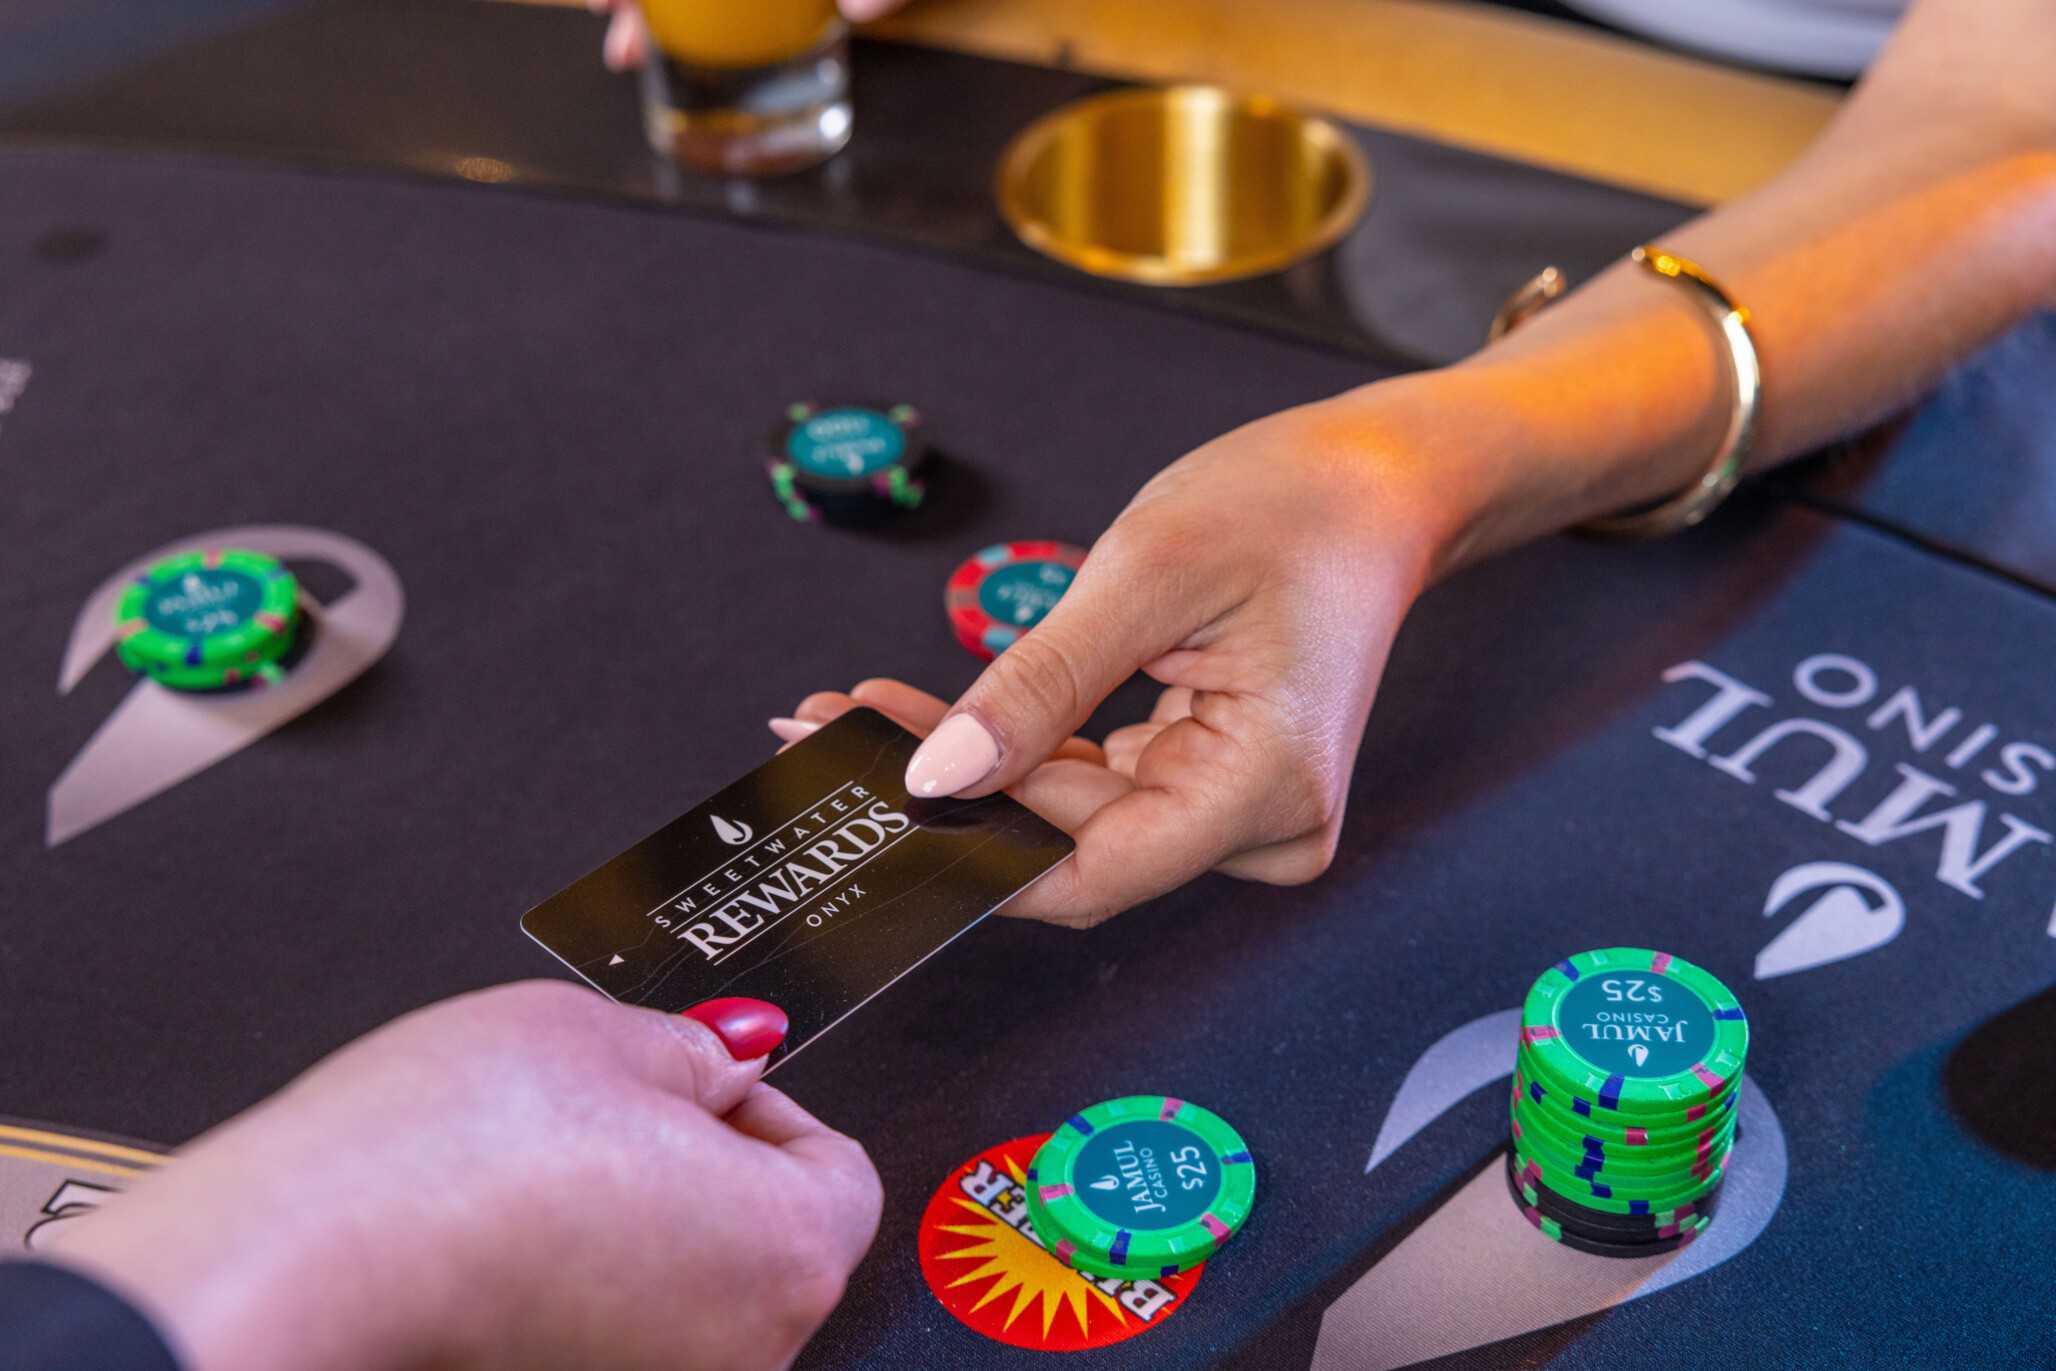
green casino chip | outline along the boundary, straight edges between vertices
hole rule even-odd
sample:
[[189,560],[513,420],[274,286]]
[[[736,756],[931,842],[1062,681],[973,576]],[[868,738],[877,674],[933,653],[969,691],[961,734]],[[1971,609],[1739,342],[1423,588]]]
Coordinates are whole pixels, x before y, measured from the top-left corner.
[[1747,1019],[1733,993],[1709,972],[1670,954],[1641,949],[1611,948],[1575,954],[1542,973],[1531,987],[1523,1007],[1521,1039],[1528,1049],[1535,1077],[1546,1087],[1567,1091],[1608,1115],[1677,1118],[1688,1108],[1718,1099],[1744,1071],[1749,1041]]
[[1515,1131],[1512,1141],[1527,1154],[1546,1162],[1559,1174],[1573,1175],[1586,1184],[1604,1184],[1623,1197],[1644,1197],[1667,1193],[1693,1183],[1714,1161],[1730,1152],[1736,1138],[1732,1130],[1709,1140],[1704,1147],[1676,1158],[1653,1162],[1624,1161],[1612,1155],[1598,1155],[1545,1134],[1529,1123]]
[[1550,1191],[1581,1206],[1615,1214],[1663,1213],[1694,1204],[1720,1185],[1724,1179],[1728,1152],[1716,1157],[1703,1177],[1688,1175],[1680,1186],[1660,1193],[1622,1194],[1603,1181],[1595,1184],[1576,1175],[1575,1168],[1549,1157],[1533,1154],[1518,1144],[1513,1150],[1517,1172],[1526,1173],[1532,1166],[1535,1179]]
[[862,524],[920,507],[927,489],[923,474],[930,456],[922,431],[922,415],[910,404],[880,406],[797,403],[787,407],[785,419],[770,436],[771,450],[764,464],[775,496],[791,518],[797,521]]
[[1552,1115],[1623,1139],[1631,1135],[1651,1139],[1686,1132],[1734,1108],[1741,1075],[1734,1076],[1722,1091],[1669,1113],[1628,1114],[1601,1108],[1594,1093],[1581,1093],[1552,1083],[1547,1068],[1539,1066],[1531,1049],[1523,1042],[1516,1048],[1516,1067],[1523,1092]]
[[1613,1241],[1644,1239],[1657,1234],[1660,1229],[1681,1223],[1694,1217],[1712,1218],[1723,1188],[1717,1185],[1703,1197],[1678,1209],[1637,1214],[1613,1214],[1581,1206],[1535,1183],[1533,1172],[1523,1176],[1515,1171],[1514,1154],[1510,1149],[1504,1162],[1517,1201],[1594,1236],[1604,1236]]
[[1564,1126],[1521,1100],[1510,1101],[1510,1116],[1519,1136],[1524,1132],[1568,1156],[1603,1159],[1606,1167],[1641,1174],[1687,1169],[1710,1149],[1715,1150],[1736,1132],[1735,1115],[1725,1114],[1687,1137],[1652,1147],[1631,1147]]
[[1708,1173],[1704,1181],[1695,1181],[1689,1188],[1652,1196],[1626,1196],[1614,1193],[1607,1186],[1594,1187],[1572,1175],[1553,1169],[1553,1163],[1540,1161],[1516,1147],[1513,1151],[1515,1169],[1528,1181],[1581,1208],[1618,1216],[1660,1215],[1688,1209],[1695,1210],[1710,1196],[1719,1190],[1725,1179],[1725,1160]]
[[1252,1210],[1256,1170],[1247,1144],[1229,1124],[1208,1110],[1171,1096],[1130,1096],[1094,1105],[1067,1119],[1039,1149],[1028,1170],[1028,1211],[1046,1248],[1069,1265],[1092,1274],[1127,1278],[1168,1276],[1210,1258],[1243,1224]]
[[1605,1157],[1609,1165],[1641,1170],[1690,1165],[1698,1153],[1734,1132],[1736,1115],[1728,1110],[1681,1131],[1651,1142],[1634,1143],[1582,1126],[1583,1120],[1562,1117],[1537,1106],[1523,1096],[1514,1096],[1510,1102],[1513,1121],[1519,1126],[1553,1142],[1564,1151]]
[[[1715,1177],[1712,1185],[1693,1192],[1656,1201],[1626,1200],[1575,1193],[1569,1197],[1563,1197],[1556,1191],[1543,1186],[1553,1196],[1559,1197],[1544,1210],[1561,1219],[1563,1215],[1557,1204],[1574,1205],[1580,1210],[1609,1215],[1618,1223],[1653,1215],[1664,1215],[1674,1219],[1682,1216],[1701,1215],[1719,1194],[1725,1179],[1724,1173]],[[1535,1164],[1516,1154],[1515,1167],[1528,1167]]]
[[1598,1137],[1608,1142],[1641,1147],[1660,1147],[1695,1137],[1706,1128],[1732,1115],[1738,1095],[1739,1075],[1719,1095],[1680,1110],[1674,1118],[1658,1115],[1624,1115],[1599,1108],[1591,1098],[1546,1084],[1540,1076],[1527,1046],[1517,1047],[1514,1086],[1525,1107],[1570,1130]]
[[1513,1139],[1524,1151],[1553,1158],[1596,1179],[1603,1179],[1623,1190],[1670,1189],[1691,1179],[1693,1169],[1726,1152],[1736,1134],[1732,1118],[1715,1128],[1702,1143],[1648,1157],[1639,1149],[1595,1149],[1581,1139],[1564,1136],[1515,1109]]
[[299,623],[297,580],[279,561],[263,554],[239,549],[211,549],[174,555],[152,566],[127,587],[116,607],[117,656],[131,670],[177,690],[215,690],[246,684],[274,683],[282,677],[278,664],[292,648]]
[[1584,1120],[1569,1118],[1538,1106],[1524,1097],[1510,1097],[1510,1111],[1515,1122],[1562,1146],[1567,1151],[1602,1155],[1612,1162],[1646,1167],[1687,1161],[1711,1139],[1733,1132],[1736,1117],[1732,1111],[1719,1112],[1684,1130],[1671,1131],[1660,1137],[1628,1139],[1591,1127]]
[[1675,1251],[1694,1241],[1711,1220],[1708,1215],[1692,1214],[1640,1233],[1626,1234],[1617,1230],[1596,1228],[1543,1210],[1537,1204],[1533,1188],[1524,1186],[1510,1164],[1505,1168],[1510,1194],[1528,1222],[1551,1241],[1594,1255],[1629,1259],[1650,1257]]
[[1651,1213],[1686,1205],[1701,1194],[1724,1169],[1734,1145],[1727,1143],[1697,1167],[1664,1176],[1630,1176],[1616,1172],[1596,1172],[1574,1157],[1566,1157],[1529,1137],[1513,1145],[1523,1160],[1536,1164],[1543,1185],[1584,1206],[1592,1200],[1611,1200],[1634,1208],[1635,1213]]

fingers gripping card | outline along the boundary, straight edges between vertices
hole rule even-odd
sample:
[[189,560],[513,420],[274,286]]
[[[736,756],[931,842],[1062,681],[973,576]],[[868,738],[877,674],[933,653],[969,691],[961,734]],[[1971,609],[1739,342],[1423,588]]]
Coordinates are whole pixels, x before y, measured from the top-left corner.
[[972,800],[913,801],[902,784],[917,738],[875,711],[856,708],[529,911],[523,929],[595,988],[628,1003],[674,1012],[718,996],[751,996],[779,1005],[790,1018],[786,1056],[798,1051],[1070,855],[1069,837],[1003,793]]

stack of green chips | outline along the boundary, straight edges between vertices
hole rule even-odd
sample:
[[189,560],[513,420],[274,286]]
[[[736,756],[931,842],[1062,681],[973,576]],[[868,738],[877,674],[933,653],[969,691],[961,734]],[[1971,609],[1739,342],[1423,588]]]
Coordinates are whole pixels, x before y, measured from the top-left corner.
[[1711,1221],[1736,1135],[1736,1105],[1748,1048],[1748,1021],[1732,992],[1713,974],[1669,954],[1630,947],[1577,953],[1545,971],[1531,987],[1524,1006],[1511,1103],[1510,1189],[1531,1224],[1555,1242],[1599,1255],[1637,1257],[1672,1251],[1688,1243]]
[[222,548],[180,553],[155,564],[129,585],[116,607],[117,655],[130,670],[177,690],[204,692],[282,680],[281,662],[293,648],[299,624],[298,586],[295,577],[278,560],[256,552]]

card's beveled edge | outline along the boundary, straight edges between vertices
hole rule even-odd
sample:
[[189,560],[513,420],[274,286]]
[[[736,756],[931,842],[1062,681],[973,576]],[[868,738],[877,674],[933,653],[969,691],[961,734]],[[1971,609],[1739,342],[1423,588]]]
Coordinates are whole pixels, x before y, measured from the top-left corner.
[[604,988],[542,939],[528,924],[529,917],[536,911],[532,908],[521,917],[521,931],[533,942],[575,975],[578,979],[603,995],[609,994]]

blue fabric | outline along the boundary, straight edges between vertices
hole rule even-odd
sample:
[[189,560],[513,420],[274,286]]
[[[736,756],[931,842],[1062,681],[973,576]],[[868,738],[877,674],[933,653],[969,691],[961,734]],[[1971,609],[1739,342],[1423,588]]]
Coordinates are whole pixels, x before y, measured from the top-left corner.
[[0,1259],[0,1366],[7,1371],[180,1371],[178,1361],[152,1323],[124,1299],[97,1282],[69,1268],[39,1261]]
[[1952,373],[1912,411],[1819,460],[1793,469],[1779,481],[1834,510],[1848,512],[2041,588],[2056,592],[2056,310],[2029,319]]

